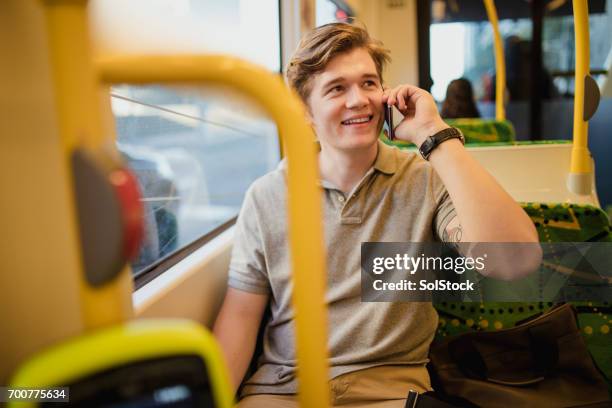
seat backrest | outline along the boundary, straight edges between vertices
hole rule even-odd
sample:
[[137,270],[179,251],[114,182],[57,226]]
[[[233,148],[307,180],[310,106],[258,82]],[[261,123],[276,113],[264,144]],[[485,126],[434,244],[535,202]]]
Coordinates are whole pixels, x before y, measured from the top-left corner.
[[509,142],[515,141],[516,135],[513,125],[507,120],[484,119],[478,118],[459,118],[457,119],[444,119],[448,124],[461,130],[465,137],[467,143]]
[[[460,118],[458,119],[445,119],[446,123],[461,130],[464,135],[466,140],[466,144],[487,144],[491,143],[500,144],[512,144],[516,138],[516,134],[513,125],[507,120],[484,119],[476,118]],[[390,141],[382,132],[380,137],[385,143],[403,148],[412,146],[412,144],[401,140]]]
[[559,203],[522,203],[522,207],[531,218],[538,232],[541,242],[612,242],[612,234],[608,215],[600,208],[591,205]]

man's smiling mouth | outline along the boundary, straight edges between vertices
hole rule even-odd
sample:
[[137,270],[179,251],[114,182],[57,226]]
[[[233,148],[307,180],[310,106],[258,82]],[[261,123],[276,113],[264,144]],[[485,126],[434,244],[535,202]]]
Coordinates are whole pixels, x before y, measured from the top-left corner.
[[344,125],[350,125],[361,124],[370,122],[373,118],[373,115],[368,115],[370,116],[366,116],[358,118],[349,119],[341,122],[343,126]]

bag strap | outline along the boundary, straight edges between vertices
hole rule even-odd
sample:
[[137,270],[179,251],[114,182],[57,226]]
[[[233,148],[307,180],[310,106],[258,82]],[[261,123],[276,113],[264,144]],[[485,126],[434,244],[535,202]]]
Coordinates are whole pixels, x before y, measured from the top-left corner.
[[449,402],[434,392],[430,391],[420,394],[413,390],[410,390],[408,394],[404,408],[470,408],[472,407],[477,408],[477,406],[465,400]]
[[535,376],[514,381],[498,379],[490,377],[488,371],[485,360],[474,343],[473,335],[466,335],[458,337],[449,343],[448,347],[451,358],[466,377],[510,386],[525,386],[535,384],[544,380],[547,375],[554,370],[558,362],[559,352],[556,339],[552,336],[552,332],[546,322],[526,328],[529,340],[529,347],[533,359],[535,371]]

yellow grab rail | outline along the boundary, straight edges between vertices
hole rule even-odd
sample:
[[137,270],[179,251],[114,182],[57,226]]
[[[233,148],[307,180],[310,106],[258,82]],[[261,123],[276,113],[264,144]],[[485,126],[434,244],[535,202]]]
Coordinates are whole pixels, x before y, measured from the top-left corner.
[[[48,36],[61,146],[64,162],[65,174],[71,175],[71,159],[73,151],[79,147],[98,148],[109,140],[102,129],[102,122],[100,110],[99,88],[92,63],[87,12],[87,0],[64,1],[60,0],[44,0]],[[131,299],[132,285],[132,278],[127,266],[117,279],[100,287],[89,285],[85,277],[81,248],[80,247],[77,217],[75,215],[70,226],[66,226],[68,235],[75,237],[70,250],[80,268],[80,274],[74,278],[78,281],[83,327],[90,329],[103,327],[119,323],[131,317],[132,309]],[[60,192],[70,198],[65,201],[72,207],[70,213],[76,214],[76,207],[73,180],[69,177],[67,190]]]
[[289,234],[293,273],[293,304],[295,311],[299,390],[299,400],[302,407],[325,407],[329,405],[326,309],[324,299],[326,280],[323,240],[321,191],[317,185],[318,175],[315,146],[312,133],[305,121],[305,111],[299,99],[286,87],[281,78],[245,61],[225,56],[145,56],[141,57],[122,57],[100,60],[96,65],[101,80],[107,84],[130,83],[135,84],[158,83],[189,83],[200,82],[229,85],[243,92],[256,100],[263,106],[276,122],[283,141],[288,163],[288,177]]
[[499,30],[498,18],[494,0],[484,0],[486,11],[493,30],[494,38],[495,61],[496,69],[496,120],[505,120],[506,116],[505,112],[504,99],[506,84],[506,71],[503,44]]
[[570,171],[567,182],[568,189],[573,193],[585,195],[591,193],[593,172],[590,152],[588,148],[588,120],[584,119],[585,95],[585,79],[589,74],[590,49],[589,44],[588,0],[573,0],[573,8],[575,25],[575,47],[576,51],[575,64],[575,85],[573,131],[573,145],[571,155]]

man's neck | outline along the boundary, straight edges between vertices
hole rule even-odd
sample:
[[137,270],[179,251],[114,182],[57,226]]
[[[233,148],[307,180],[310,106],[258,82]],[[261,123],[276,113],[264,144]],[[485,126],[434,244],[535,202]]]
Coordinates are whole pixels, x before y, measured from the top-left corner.
[[319,155],[319,167],[322,179],[330,182],[346,194],[350,193],[355,186],[364,176],[374,163],[378,152],[378,145],[377,143],[365,149],[348,152],[340,151],[322,146],[322,149]]

